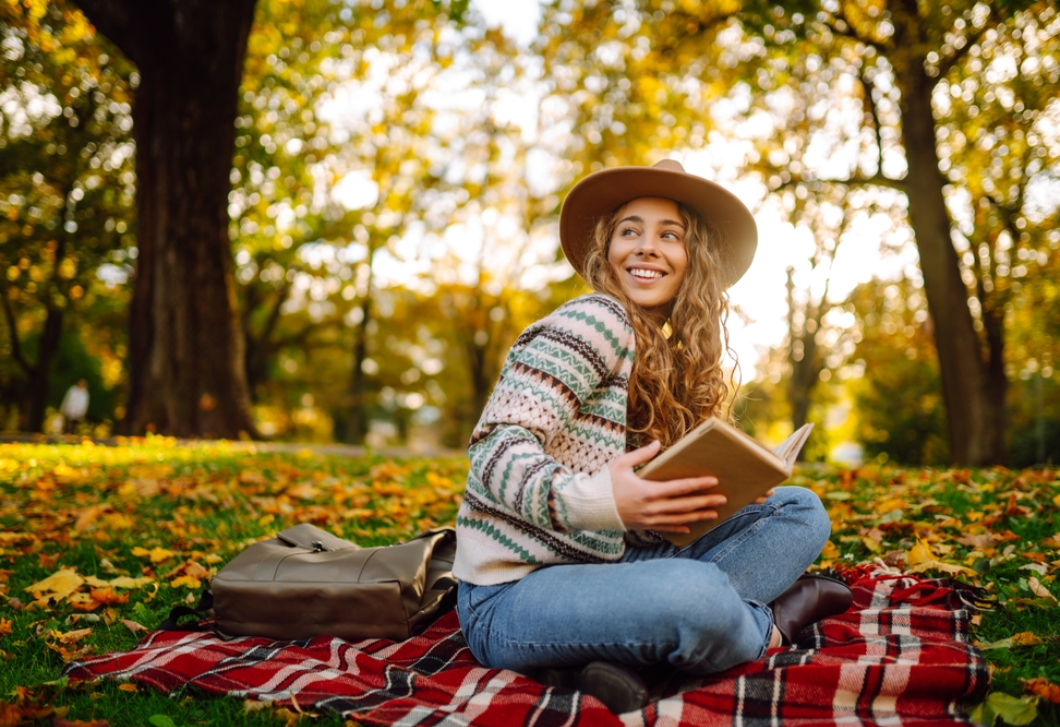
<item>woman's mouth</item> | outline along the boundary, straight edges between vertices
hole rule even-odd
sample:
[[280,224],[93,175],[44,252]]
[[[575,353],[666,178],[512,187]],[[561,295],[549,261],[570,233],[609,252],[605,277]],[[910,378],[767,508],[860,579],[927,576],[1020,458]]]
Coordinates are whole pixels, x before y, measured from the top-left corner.
[[641,268],[629,268],[628,273],[634,277],[647,280],[661,278],[666,274],[660,271]]

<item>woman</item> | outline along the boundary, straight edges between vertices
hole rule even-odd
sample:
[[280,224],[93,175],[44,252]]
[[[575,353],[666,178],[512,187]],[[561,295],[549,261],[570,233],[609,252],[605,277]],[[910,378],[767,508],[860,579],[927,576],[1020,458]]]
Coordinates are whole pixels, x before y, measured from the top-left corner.
[[709,476],[665,482],[642,481],[634,471],[709,415],[725,416],[728,390],[721,364],[727,344],[725,290],[747,270],[758,244],[752,214],[729,192],[668,160],[653,166],[610,169],[587,176],[567,196],[561,214],[561,243],[569,261],[596,292],[573,300],[526,330],[515,343],[470,442],[470,476],[457,520],[458,616],[471,651],[486,665],[534,674],[553,684],[573,685],[598,697],[616,713],[642,707],[647,697],[638,669],[667,665],[700,676],[761,657],[807,624],[848,607],[850,591],[838,581],[802,574],[820,553],[831,531],[827,515],[812,490],[780,487],[682,549],[670,544],[658,532],[687,533],[692,522],[713,519],[725,496],[710,494],[717,481]]

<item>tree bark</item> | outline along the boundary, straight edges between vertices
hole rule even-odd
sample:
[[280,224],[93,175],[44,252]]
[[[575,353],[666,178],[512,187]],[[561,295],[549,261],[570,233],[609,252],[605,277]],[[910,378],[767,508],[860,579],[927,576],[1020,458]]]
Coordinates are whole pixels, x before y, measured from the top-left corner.
[[58,348],[62,328],[63,310],[49,305],[43,330],[39,340],[38,353],[29,384],[26,400],[26,409],[25,430],[31,432],[41,432],[43,428],[47,393],[51,370],[52,361]]
[[368,354],[369,325],[371,321],[374,277],[374,257],[377,247],[369,243],[367,261],[368,269],[366,289],[360,305],[361,319],[356,330],[356,336],[352,352],[352,367],[349,394],[349,403],[345,440],[351,444],[362,444],[368,432],[369,423],[365,403],[365,379],[363,367]]
[[137,268],[130,314],[130,387],[125,426],[131,432],[157,431],[184,437],[235,437],[255,434],[245,373],[242,331],[238,320],[228,226],[227,201],[238,93],[255,0],[232,0],[222,3],[193,0],[172,3],[161,0],[77,0],[89,19],[136,63],[141,78],[134,105],[137,182]]
[[907,180],[910,223],[916,239],[929,309],[934,321],[951,456],[954,464],[975,465],[1004,462],[1004,402],[991,395],[983,352],[968,305],[969,291],[962,278],[958,259],[951,237],[951,223],[944,196],[945,179],[939,170],[935,121],[931,99],[935,81],[925,70],[925,44],[920,37],[920,21],[915,0],[904,0],[895,7],[895,52],[892,62],[901,96],[901,128],[908,167]]

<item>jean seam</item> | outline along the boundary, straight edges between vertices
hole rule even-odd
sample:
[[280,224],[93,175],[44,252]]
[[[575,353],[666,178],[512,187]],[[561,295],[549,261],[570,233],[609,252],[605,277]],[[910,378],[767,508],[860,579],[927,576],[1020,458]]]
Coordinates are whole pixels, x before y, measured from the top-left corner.
[[727,542],[725,548],[713,556],[708,562],[716,564],[739,546],[759,529],[764,526],[768,518],[775,516],[780,509],[774,505],[762,505],[763,508],[768,507],[772,510],[768,515],[761,516],[750,526],[741,530],[736,537],[730,538]]
[[755,600],[748,601],[761,606],[767,615],[769,624],[766,631],[766,635],[761,648],[755,660],[763,658],[769,650],[769,645],[772,639],[773,631],[775,624],[772,608],[767,605]]

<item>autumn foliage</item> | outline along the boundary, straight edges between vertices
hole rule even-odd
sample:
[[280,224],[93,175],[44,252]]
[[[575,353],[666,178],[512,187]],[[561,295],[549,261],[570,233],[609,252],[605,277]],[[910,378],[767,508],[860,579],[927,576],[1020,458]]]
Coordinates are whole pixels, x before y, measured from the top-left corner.
[[[175,603],[194,603],[219,568],[248,544],[295,523],[310,522],[367,546],[399,540],[429,527],[453,522],[466,474],[466,459],[403,459],[326,457],[307,450],[284,455],[261,445],[222,443],[193,444],[157,437],[113,447],[78,445],[0,445],[0,660],[0,725],[30,724],[45,719],[72,724],[125,724],[127,707],[137,715],[131,723],[163,724],[205,704],[238,706],[226,719],[274,719],[278,714],[258,709],[246,715],[237,700],[186,699],[179,704],[153,701],[150,691],[132,684],[67,684],[56,681],[64,661],[131,646],[161,621]],[[980,589],[979,604],[988,608],[973,616],[974,637],[993,669],[993,692],[976,716],[986,722],[1031,717],[1042,725],[1060,714],[1060,630],[1055,578],[1060,561],[1060,468],[1015,471],[1000,468],[977,470],[896,469],[872,466],[860,469],[804,468],[791,480],[820,494],[833,519],[833,535],[817,565],[823,567],[875,562],[880,568],[932,577],[950,577]],[[114,701],[122,692],[141,692],[135,697]]]

